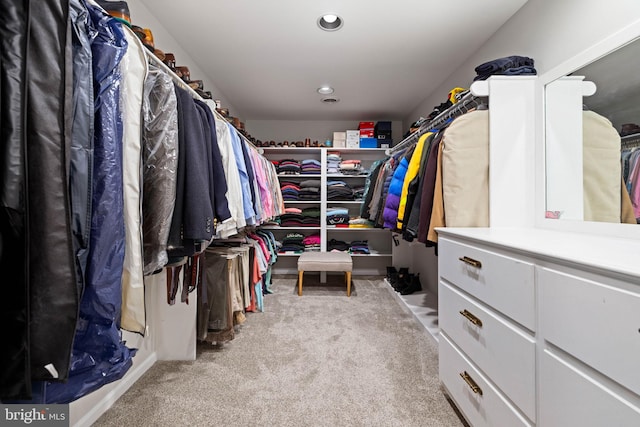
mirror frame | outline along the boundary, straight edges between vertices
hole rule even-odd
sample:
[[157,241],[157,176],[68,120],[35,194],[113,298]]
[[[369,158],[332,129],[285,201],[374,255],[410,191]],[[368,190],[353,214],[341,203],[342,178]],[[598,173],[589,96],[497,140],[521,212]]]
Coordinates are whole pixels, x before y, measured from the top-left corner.
[[535,184],[535,204],[536,208],[535,217],[535,227],[559,231],[567,231],[623,238],[640,239],[640,225],[597,222],[549,219],[545,218],[546,202],[546,180],[545,175],[546,167],[545,163],[546,153],[545,149],[546,139],[545,112],[545,85],[567,75],[615,51],[640,38],[640,20],[637,20],[594,45],[539,76],[537,87],[539,105],[536,106],[536,127],[539,131],[536,136],[535,159],[536,163]]

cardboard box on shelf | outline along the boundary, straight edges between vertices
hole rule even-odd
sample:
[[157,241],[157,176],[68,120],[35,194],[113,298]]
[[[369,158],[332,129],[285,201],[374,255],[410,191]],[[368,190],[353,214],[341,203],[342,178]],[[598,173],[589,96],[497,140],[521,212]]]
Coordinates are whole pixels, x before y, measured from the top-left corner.
[[360,130],[367,129],[373,129],[374,127],[374,122],[365,121],[361,121],[360,123],[359,121],[359,125],[358,129]]
[[392,129],[392,122],[390,121],[378,121],[375,126],[374,128],[376,132],[381,131],[387,131],[390,133]]
[[378,138],[377,140],[378,148],[391,148],[393,141],[390,139],[380,139]]
[[361,137],[360,140],[359,144],[359,148],[378,148],[378,140],[375,138],[365,137]]
[[342,148],[346,147],[346,132],[333,132],[333,138],[332,145],[333,147]]
[[346,133],[346,147],[349,148],[359,148],[360,132],[359,130],[347,130]]

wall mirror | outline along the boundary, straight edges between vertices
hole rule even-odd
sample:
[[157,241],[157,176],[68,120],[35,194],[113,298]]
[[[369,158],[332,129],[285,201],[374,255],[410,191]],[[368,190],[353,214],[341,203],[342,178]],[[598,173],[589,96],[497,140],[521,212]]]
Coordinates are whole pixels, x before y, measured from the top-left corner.
[[640,229],[636,219],[640,218],[640,40],[636,39],[586,65],[577,67],[572,72],[545,84],[545,218],[552,220],[582,222],[633,224],[628,226]]

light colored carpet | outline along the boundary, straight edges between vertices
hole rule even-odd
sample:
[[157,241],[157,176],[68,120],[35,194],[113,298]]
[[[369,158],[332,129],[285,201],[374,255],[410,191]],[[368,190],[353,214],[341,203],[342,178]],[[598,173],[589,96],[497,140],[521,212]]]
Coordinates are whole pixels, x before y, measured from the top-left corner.
[[239,329],[234,340],[222,346],[199,345],[197,359],[192,362],[158,362],[93,425],[98,426],[301,426],[460,426],[464,425],[443,393],[438,380],[437,346],[407,310],[394,300],[382,279],[355,279],[352,296],[348,299],[340,277],[330,276],[329,285],[322,285],[312,276],[306,277],[303,297],[297,297],[294,277],[274,279],[274,294],[265,296],[265,313],[248,313],[246,322]]

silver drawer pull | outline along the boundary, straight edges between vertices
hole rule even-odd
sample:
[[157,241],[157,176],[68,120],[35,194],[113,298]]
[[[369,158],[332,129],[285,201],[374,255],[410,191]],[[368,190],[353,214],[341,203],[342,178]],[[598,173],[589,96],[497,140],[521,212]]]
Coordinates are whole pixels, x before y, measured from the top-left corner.
[[462,257],[460,257],[459,260],[467,264],[477,268],[479,269],[482,267],[482,263],[479,261],[473,259],[466,256]]
[[475,394],[483,395],[482,389],[481,389],[469,375],[465,370],[464,372],[459,374]]
[[474,315],[468,311],[469,310],[463,309],[465,310],[458,312],[472,323],[477,326],[482,327],[482,321]]

